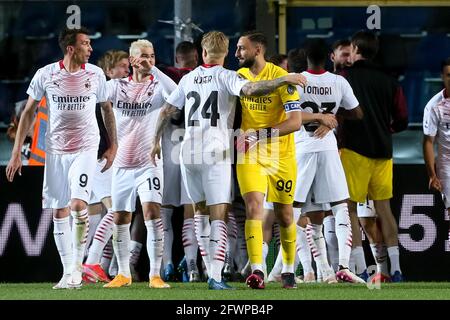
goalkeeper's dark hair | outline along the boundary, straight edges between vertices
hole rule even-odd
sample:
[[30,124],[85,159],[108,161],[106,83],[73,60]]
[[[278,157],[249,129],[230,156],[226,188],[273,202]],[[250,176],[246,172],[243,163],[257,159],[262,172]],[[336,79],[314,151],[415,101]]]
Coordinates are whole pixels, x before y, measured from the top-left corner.
[[252,31],[243,32],[242,37],[247,37],[251,42],[260,44],[266,49],[268,44],[266,36],[261,32],[256,30],[252,30]]

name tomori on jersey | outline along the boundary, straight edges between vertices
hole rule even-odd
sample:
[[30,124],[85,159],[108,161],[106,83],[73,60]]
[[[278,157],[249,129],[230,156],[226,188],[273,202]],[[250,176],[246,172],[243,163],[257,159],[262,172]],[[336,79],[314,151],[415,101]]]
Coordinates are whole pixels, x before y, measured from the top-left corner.
[[304,93],[316,95],[332,95],[332,88],[330,87],[322,87],[312,86],[306,85],[308,86],[304,87]]

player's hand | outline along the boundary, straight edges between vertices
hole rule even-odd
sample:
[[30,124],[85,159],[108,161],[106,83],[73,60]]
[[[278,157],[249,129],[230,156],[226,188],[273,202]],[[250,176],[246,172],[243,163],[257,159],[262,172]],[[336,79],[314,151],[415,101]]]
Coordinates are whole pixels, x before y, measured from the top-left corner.
[[101,161],[105,159],[106,159],[106,163],[102,170],[101,171],[102,173],[109,169],[112,165],[116,155],[117,151],[117,145],[115,144],[113,144],[105,151],[100,160]]
[[314,137],[321,139],[325,137],[331,129],[327,126],[322,124],[314,131]]
[[141,68],[140,67],[140,64],[142,59],[137,57],[131,56],[129,56],[129,61],[131,66],[137,69]]
[[434,176],[429,179],[429,189],[433,190],[433,189],[438,191],[441,192],[442,192],[442,186],[440,180],[436,177],[438,176]]
[[294,85],[298,85],[305,88],[307,81],[306,77],[301,74],[297,73],[289,73],[288,75],[284,76],[285,80],[286,83],[289,84]]
[[156,160],[156,156],[159,159],[161,159],[161,148],[160,143],[155,143],[150,153],[150,159],[152,163],[156,168],[157,165]]
[[254,131],[250,131],[252,132],[241,134],[241,135],[237,137],[236,146],[237,152],[241,153],[245,153],[252,148],[258,143],[258,137],[256,132]]
[[21,170],[22,166],[21,155],[20,153],[12,153],[11,159],[10,160],[6,168],[6,172],[7,180],[10,182],[12,182],[14,178],[16,172],[18,172],[19,176],[21,176]]
[[150,62],[146,59],[131,56],[129,57],[130,65],[133,67],[139,70],[144,69],[142,70],[147,70],[151,69],[152,66]]
[[334,114],[324,113],[325,114],[320,114],[319,122],[325,126],[326,126],[331,129],[333,129],[337,127],[338,123],[335,115]]

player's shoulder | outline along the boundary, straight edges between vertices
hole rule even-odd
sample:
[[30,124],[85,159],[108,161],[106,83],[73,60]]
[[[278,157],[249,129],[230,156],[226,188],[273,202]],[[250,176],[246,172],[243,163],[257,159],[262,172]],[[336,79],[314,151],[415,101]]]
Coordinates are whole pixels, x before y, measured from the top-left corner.
[[58,70],[61,69],[60,66],[60,61],[56,62],[54,62],[46,65],[40,68],[36,71],[36,74],[45,75],[53,73]]
[[268,73],[269,73],[271,78],[276,78],[284,76],[288,74],[288,72],[284,69],[270,62],[265,62],[267,63],[267,67]]
[[238,75],[239,75],[244,78],[247,79],[249,78],[250,73],[250,69],[246,67],[244,67],[237,70]]
[[445,89],[443,89],[433,96],[427,103],[425,107],[425,111],[430,111],[435,108],[438,108],[439,104],[444,100],[444,93]]
[[242,76],[237,72],[233,70],[227,69],[222,66],[221,65],[218,69],[217,67],[217,75],[219,76],[219,80],[222,77],[228,77],[226,78],[233,77],[238,77],[245,78]]
[[86,63],[85,66],[85,70],[88,71],[104,76],[104,74],[103,70],[99,67],[95,65],[90,63]]

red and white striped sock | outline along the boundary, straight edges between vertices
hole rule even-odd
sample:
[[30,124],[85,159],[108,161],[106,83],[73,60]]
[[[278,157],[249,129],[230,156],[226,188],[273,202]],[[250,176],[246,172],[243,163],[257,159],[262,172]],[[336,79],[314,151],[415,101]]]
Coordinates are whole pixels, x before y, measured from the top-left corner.
[[209,251],[212,257],[211,262],[211,269],[209,274],[211,278],[219,282],[222,282],[221,272],[224,265],[226,248],[227,238],[227,228],[226,223],[222,220],[215,220],[211,222],[210,242],[209,247]]
[[100,261],[101,267],[102,265],[103,270],[107,271],[109,268],[113,255],[112,239],[109,239],[107,243],[103,250],[102,256]]
[[351,224],[349,216],[348,207],[346,203],[342,203],[332,207],[333,214],[335,218],[335,229],[336,235],[338,242],[339,264],[340,265],[345,268],[349,268],[349,261],[352,248],[352,233]]
[[197,240],[195,235],[194,218],[189,218],[184,220],[183,224],[182,233],[182,240],[185,254],[188,268],[188,272],[192,271],[192,268],[196,268],[198,245]]
[[211,259],[209,249],[211,227],[209,219],[209,215],[194,215],[195,227],[195,232],[197,240],[201,255],[207,269],[208,276],[210,274],[210,265]]
[[227,242],[227,253],[231,259],[228,261],[232,262],[236,252],[237,246],[237,242],[238,230],[235,218],[233,212],[228,212],[228,216],[227,231],[228,235]]
[[308,224],[306,228],[307,241],[311,249],[312,254],[317,265],[321,270],[323,272],[327,271],[331,268],[328,263],[327,257],[326,246],[324,238],[322,232],[322,225]]
[[306,233],[306,228],[303,228],[297,225],[296,229],[297,235],[297,239],[296,237],[298,249],[297,253],[304,272],[305,274],[315,270],[312,268],[312,258],[310,246],[309,246]]
[[80,270],[83,262],[84,254],[86,245],[87,235],[89,228],[89,217],[86,209],[79,211],[70,211],[73,218],[72,225],[72,239],[73,257],[72,264],[74,268],[73,271],[76,268]]
[[101,213],[97,213],[99,214],[95,214],[89,215],[89,229],[87,235],[86,246],[85,257],[88,256],[88,253],[90,249],[90,246],[98,225],[101,220]]
[[150,220],[146,220],[145,225],[147,229],[147,251],[150,262],[150,277],[156,276],[160,275],[162,259],[163,259],[164,241],[164,232],[163,223],[161,218]]
[[93,241],[89,251],[88,257],[85,264],[96,264],[100,263],[100,258],[101,260],[103,250],[110,239],[113,233],[113,229],[114,223],[113,221],[114,217],[113,213],[110,209],[107,214],[102,218],[95,232]]

